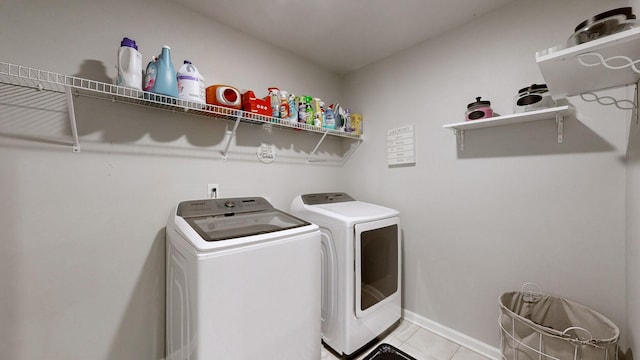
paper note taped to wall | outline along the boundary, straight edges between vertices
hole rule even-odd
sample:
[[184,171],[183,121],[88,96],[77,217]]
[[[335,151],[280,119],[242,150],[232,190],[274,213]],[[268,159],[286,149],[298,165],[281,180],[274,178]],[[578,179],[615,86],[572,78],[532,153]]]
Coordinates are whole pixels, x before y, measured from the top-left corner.
[[405,165],[413,165],[416,163],[415,146],[414,125],[409,125],[401,127],[387,130],[387,158],[388,166]]

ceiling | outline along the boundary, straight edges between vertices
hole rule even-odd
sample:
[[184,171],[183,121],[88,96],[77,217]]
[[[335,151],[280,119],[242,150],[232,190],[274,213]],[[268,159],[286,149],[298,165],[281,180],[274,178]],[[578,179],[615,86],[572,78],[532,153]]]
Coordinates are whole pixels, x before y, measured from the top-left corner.
[[219,22],[253,37],[296,54],[335,73],[344,74],[403,50],[460,25],[475,17],[491,11],[514,0],[173,0]]

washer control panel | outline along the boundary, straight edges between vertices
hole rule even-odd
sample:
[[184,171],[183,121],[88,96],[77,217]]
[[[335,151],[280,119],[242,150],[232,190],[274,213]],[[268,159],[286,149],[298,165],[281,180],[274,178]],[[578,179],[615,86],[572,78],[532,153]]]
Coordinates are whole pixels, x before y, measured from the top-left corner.
[[316,193],[314,194],[305,194],[301,195],[302,200],[304,204],[309,205],[313,205],[333,203],[352,201],[356,200],[346,193]]
[[244,198],[209,199],[202,200],[184,201],[178,204],[177,215],[183,217],[205,216],[228,215],[240,213],[255,212],[275,209],[266,199],[260,197],[248,197]]

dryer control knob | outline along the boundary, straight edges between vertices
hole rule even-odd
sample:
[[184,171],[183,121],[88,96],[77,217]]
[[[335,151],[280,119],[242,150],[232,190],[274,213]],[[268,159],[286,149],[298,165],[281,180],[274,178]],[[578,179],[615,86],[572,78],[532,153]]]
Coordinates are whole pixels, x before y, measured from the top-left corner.
[[229,200],[225,202],[224,205],[227,208],[231,208],[235,207],[235,203],[232,201]]

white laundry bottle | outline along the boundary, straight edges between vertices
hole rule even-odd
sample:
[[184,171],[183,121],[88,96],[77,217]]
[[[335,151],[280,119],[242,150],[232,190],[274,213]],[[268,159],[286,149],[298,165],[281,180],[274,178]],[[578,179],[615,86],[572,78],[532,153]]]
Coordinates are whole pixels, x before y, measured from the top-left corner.
[[121,41],[121,45],[118,50],[117,61],[117,67],[118,73],[116,83],[116,85],[133,88],[138,90],[142,90],[142,58],[135,41],[126,37]]
[[205,84],[204,79],[193,64],[188,60],[184,60],[184,64],[180,68],[177,73],[178,98],[185,100],[205,104]]

